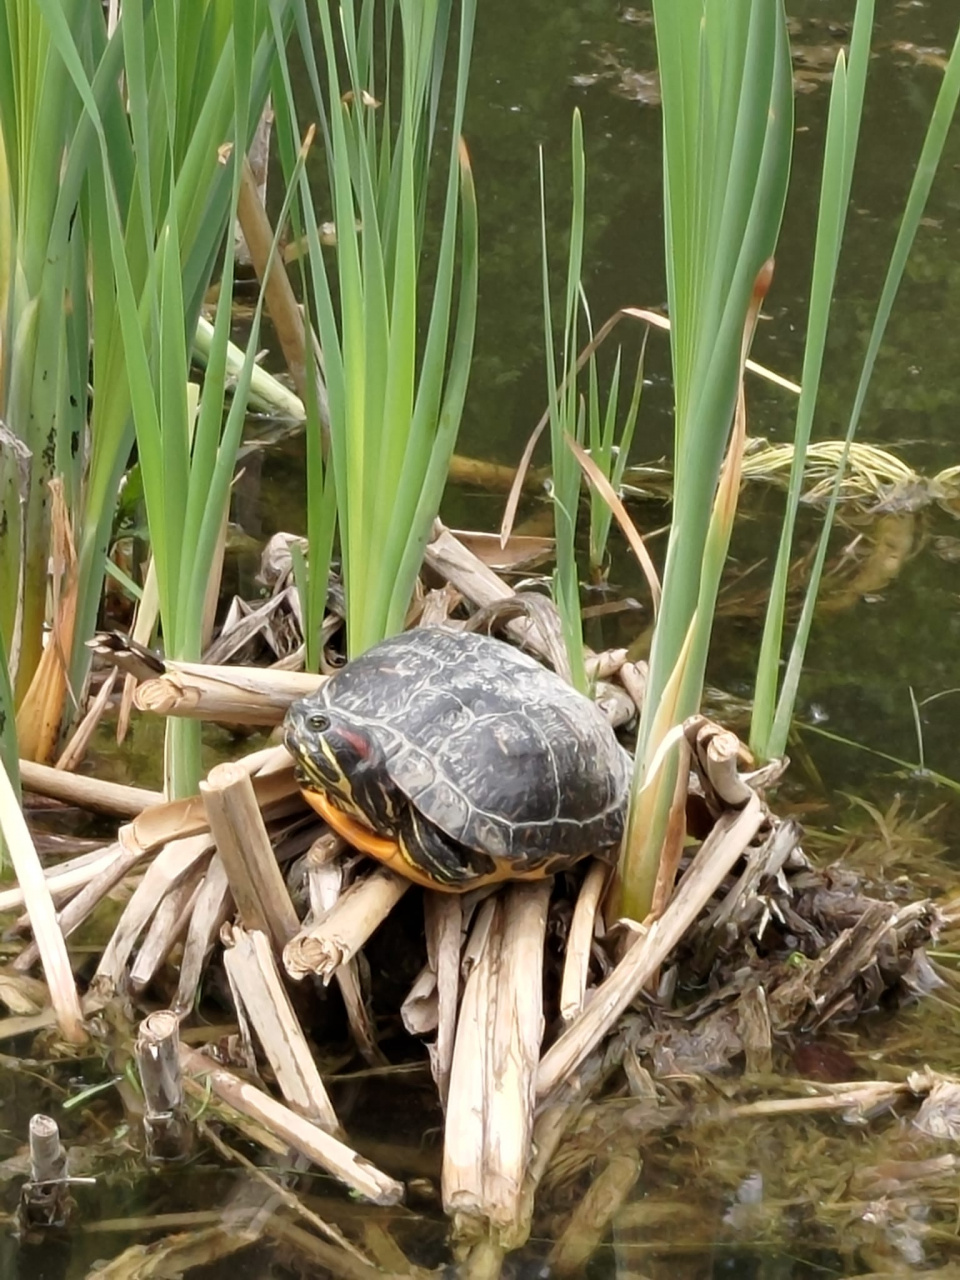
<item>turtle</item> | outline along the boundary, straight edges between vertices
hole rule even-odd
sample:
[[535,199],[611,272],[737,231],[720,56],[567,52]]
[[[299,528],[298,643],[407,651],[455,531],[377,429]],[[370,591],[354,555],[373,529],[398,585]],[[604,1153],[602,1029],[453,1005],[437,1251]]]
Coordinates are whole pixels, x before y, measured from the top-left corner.
[[384,640],[348,662],[312,694],[291,704],[283,731],[305,799],[348,841],[419,885],[457,893],[506,879],[539,879],[569,868],[589,854],[612,861],[623,838],[632,762],[599,706],[528,654],[487,634],[423,627]]

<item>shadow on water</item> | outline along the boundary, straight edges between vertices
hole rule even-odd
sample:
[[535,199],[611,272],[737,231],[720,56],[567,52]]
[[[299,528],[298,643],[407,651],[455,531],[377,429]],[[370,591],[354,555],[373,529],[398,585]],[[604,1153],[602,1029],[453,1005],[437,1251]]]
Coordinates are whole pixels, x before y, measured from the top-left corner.
[[[627,1093],[588,1108],[547,1181],[534,1241],[503,1273],[521,1278],[561,1273],[547,1259],[553,1242],[603,1170],[624,1158],[636,1181],[605,1243],[579,1273],[593,1277],[738,1277],[777,1280],[863,1275],[957,1274],[956,1168],[950,1146],[917,1135],[905,1108],[846,1123],[836,1116],[748,1117],[721,1125],[709,1117],[724,1100],[748,1098],[750,1082],[665,1074],[654,1097]],[[622,305],[661,305],[664,298],[658,112],[649,73],[655,64],[652,28],[643,5],[485,1],[479,19],[468,128],[482,215],[481,312],[462,452],[513,464],[544,403],[535,147],[544,145],[557,241],[562,240],[570,110],[583,109],[588,157],[587,289],[598,320]],[[812,642],[802,690],[801,714],[819,729],[907,762],[921,760],[909,690],[920,703],[957,685],[960,534],[954,515],[932,505],[893,521],[883,512],[844,521],[835,540],[835,570]],[[819,423],[821,436],[841,435],[898,216],[938,82],[937,61],[956,28],[954,0],[894,4],[881,5],[849,240],[840,282]],[[809,830],[808,851],[831,859],[847,853],[896,892],[955,895],[957,819],[953,800],[918,772],[814,733],[800,733],[779,808],[798,815]],[[884,348],[860,434],[929,473],[960,461],[956,337],[960,326],[960,130],[954,130]],[[152,1215],[202,1213],[186,1230],[210,1226],[244,1181],[205,1150],[181,1170],[143,1173],[109,1092],[66,1114],[65,1136],[98,1180],[76,1188],[79,1228],[67,1241],[27,1249],[0,1235],[0,1276],[35,1280],[76,1280],[145,1236],[125,1229]],[[852,4],[799,0],[791,6],[802,72],[795,171],[772,291],[753,355],[779,372],[798,378],[827,90],[823,72],[846,33]],[[420,1266],[444,1263],[444,1224],[429,1187],[439,1179],[439,1114],[428,1074],[414,1072],[340,1081],[333,1100],[355,1142],[397,1176],[422,1180],[424,1198],[391,1216],[395,1237]],[[801,1046],[776,1046],[774,1070],[788,1080],[876,1078],[899,1080],[925,1065],[952,1071],[960,1057],[955,987],[909,1010],[879,1013]],[[780,491],[760,486],[747,491],[718,624],[710,681],[728,697],[717,713],[740,729],[761,625],[763,589],[778,530]],[[29,1061],[2,1060],[0,1158],[13,1211],[27,1119],[104,1076],[100,1060],[63,1067],[32,1042]],[[294,438],[252,457],[236,494],[241,523],[256,540],[303,524],[301,442]],[[634,451],[647,462],[667,455],[671,427],[666,342],[653,337],[647,367],[650,383]],[[954,696],[920,707],[923,761],[932,769],[960,779]],[[200,1280],[285,1277],[303,1273],[280,1244],[189,1271]],[[786,396],[754,382],[750,388],[750,431],[775,441],[790,437],[792,404]],[[444,516],[454,527],[494,528],[502,513],[502,496],[463,489],[447,494]],[[347,1224],[364,1214],[319,1177],[303,1197],[320,1215]],[[629,642],[637,635],[637,614],[625,613],[596,624],[606,644]],[[626,595],[643,593],[634,565],[615,550],[610,581]],[[157,739],[145,739],[139,766],[123,765],[150,786]],[[664,525],[666,504],[650,500],[636,510],[642,529]],[[235,560],[235,588],[252,596],[253,555]],[[396,962],[387,938],[370,956],[385,980]],[[389,1047],[398,1062],[414,1051],[397,1036]]]

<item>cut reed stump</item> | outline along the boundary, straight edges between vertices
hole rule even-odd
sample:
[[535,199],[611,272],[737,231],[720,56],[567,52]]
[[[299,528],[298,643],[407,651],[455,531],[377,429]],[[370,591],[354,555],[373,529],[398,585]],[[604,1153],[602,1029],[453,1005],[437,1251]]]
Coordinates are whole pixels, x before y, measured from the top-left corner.
[[144,1100],[144,1132],[148,1159],[159,1164],[182,1159],[188,1154],[191,1144],[191,1130],[187,1121],[179,1056],[179,1031],[177,1018],[169,1011],[159,1011],[149,1015],[140,1025],[135,1054]]
[[36,1114],[30,1120],[29,1137],[30,1179],[21,1188],[18,1216],[19,1229],[26,1235],[35,1232],[65,1227],[73,1207],[69,1192],[67,1173],[66,1154],[61,1144],[58,1125],[54,1119],[44,1114]]

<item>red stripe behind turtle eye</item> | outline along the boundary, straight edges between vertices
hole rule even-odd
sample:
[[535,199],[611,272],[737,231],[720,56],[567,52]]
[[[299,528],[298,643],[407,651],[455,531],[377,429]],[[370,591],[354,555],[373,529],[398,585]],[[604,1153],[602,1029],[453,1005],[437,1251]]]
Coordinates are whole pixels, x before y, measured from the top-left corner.
[[369,743],[367,739],[364,735],[341,726],[339,730],[341,737],[350,745],[354,748],[361,757],[365,757],[369,755]]

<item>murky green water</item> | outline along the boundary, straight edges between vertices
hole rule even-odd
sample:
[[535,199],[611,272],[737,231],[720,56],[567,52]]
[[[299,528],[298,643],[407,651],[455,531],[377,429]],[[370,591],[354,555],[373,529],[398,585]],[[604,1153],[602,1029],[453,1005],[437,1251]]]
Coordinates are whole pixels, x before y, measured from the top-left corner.
[[[659,118],[646,75],[655,65],[652,30],[644,4],[630,11],[603,1],[485,0],[479,18],[468,128],[482,218],[481,308],[476,359],[460,448],[465,453],[513,464],[544,405],[536,148],[545,147],[553,241],[562,261],[570,111],[584,112],[588,171],[587,290],[597,322],[622,305],[660,306],[664,303]],[[798,1191],[797,1162],[809,1161],[808,1183],[819,1188],[825,1167],[846,1171],[903,1152],[901,1122],[889,1118],[858,1138],[829,1118],[712,1134],[638,1138],[645,1162],[631,1209],[591,1266],[590,1275],[778,1277],[915,1274],[958,1253],[917,1230],[919,1253],[879,1230],[876,1248],[862,1247],[862,1222],[845,1244],[843,1211],[820,1212],[826,1197],[843,1202],[843,1177],[805,1198]],[[960,685],[956,655],[960,633],[960,528],[952,515],[929,503],[919,510],[846,523],[836,538],[838,583],[816,629],[802,689],[803,715],[831,733],[907,761],[920,760],[909,690],[920,702]],[[911,169],[939,81],[937,58],[950,45],[958,15],[955,0],[881,4],[862,146],[817,433],[841,435]],[[880,361],[860,438],[890,448],[926,476],[960,461],[960,367],[960,131],[953,134]],[[817,78],[844,36],[853,5],[808,0],[790,5],[805,56],[794,179],[771,292],[755,345],[754,358],[798,379],[828,85]],[[902,814],[946,803],[933,847],[907,838],[886,874],[908,871],[933,893],[956,882],[951,838],[960,829],[949,794],[869,753],[803,733],[785,799],[835,840],[817,846],[838,850],[837,822],[874,829],[873,819],[844,798],[852,792],[886,812],[899,794]],[[761,624],[760,601],[776,542],[780,497],[766,486],[747,488],[710,675],[713,684],[745,699]],[[234,1182],[210,1161],[181,1177],[158,1174],[130,1185],[122,1171],[77,1194],[86,1220],[222,1204]],[[927,1010],[894,1022],[878,1020],[844,1043],[870,1074],[922,1065],[957,1066],[960,1037],[941,1010]],[[437,1162],[437,1135],[422,1130],[438,1121],[423,1080],[420,1088],[352,1089],[343,1117],[352,1137],[372,1140],[385,1130],[429,1167]],[[256,538],[296,526],[303,466],[295,439],[250,458],[235,514]],[[128,1241],[118,1234],[78,1237],[70,1249],[22,1252],[0,1241],[0,1274],[32,1279],[85,1276],[94,1258],[114,1256]],[[671,426],[666,340],[654,335],[648,348],[648,385],[635,447],[636,461],[657,461],[669,452]],[[956,694],[920,709],[926,766],[960,779]],[[788,395],[750,383],[750,433],[778,440],[790,438],[793,407]],[[450,492],[443,515],[455,527],[492,528],[500,519],[502,497],[475,491]],[[40,1095],[20,1086],[5,1089],[3,1157],[14,1151]],[[278,1254],[263,1250],[197,1276],[287,1276]],[[399,1227],[405,1246],[419,1238],[423,1264],[435,1264],[441,1228],[432,1210]],[[627,556],[615,551],[611,579],[624,593],[642,593],[639,577]],[[641,1209],[670,1200],[693,1206],[700,1221],[668,1220]],[[631,640],[637,618],[621,614],[593,643]],[[539,1276],[548,1244],[540,1240],[509,1275]],[[642,529],[662,525],[667,509],[649,500],[634,509]],[[880,572],[854,576],[882,538],[891,549]],[[946,1213],[940,1202],[921,1204],[912,1220]],[[249,586],[253,560],[241,563],[236,582]],[[103,1106],[104,1143],[116,1117]],[[762,1176],[760,1200],[748,1189]]]

